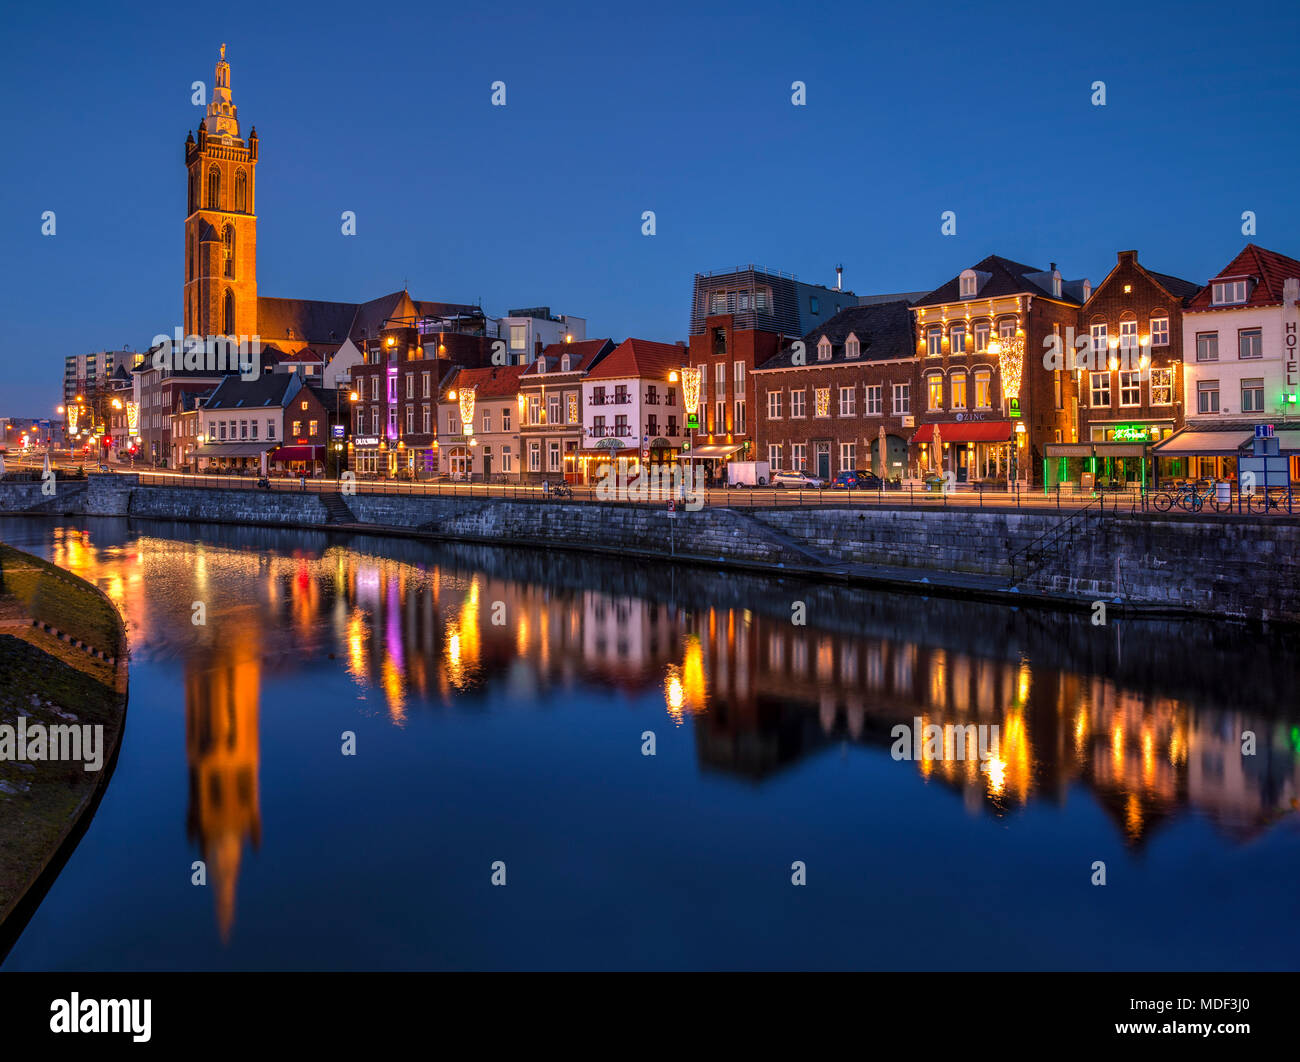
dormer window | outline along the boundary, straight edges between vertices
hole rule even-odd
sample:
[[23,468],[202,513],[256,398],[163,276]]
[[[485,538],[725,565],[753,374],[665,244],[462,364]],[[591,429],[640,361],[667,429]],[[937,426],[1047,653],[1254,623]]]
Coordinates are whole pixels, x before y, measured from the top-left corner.
[[565,372],[569,372],[571,368],[570,356],[566,354],[561,358],[561,371]]
[[544,357],[536,358],[536,370],[539,375],[546,373],[546,360]]
[[860,343],[856,335],[851,334],[846,338],[845,349],[845,358],[855,359],[860,356]]
[[1223,281],[1214,282],[1212,286],[1212,305],[1229,305],[1246,303],[1249,293],[1250,281],[1246,279]]
[[960,298],[971,298],[976,295],[978,288],[977,276],[973,269],[967,269],[961,273],[959,281]]
[[819,361],[827,361],[831,359],[832,353],[832,345],[828,337],[824,336],[820,339],[817,349]]
[[1054,297],[1060,298],[1062,294],[1062,276],[1059,270],[1053,269],[1051,281],[1052,285],[1052,292]]

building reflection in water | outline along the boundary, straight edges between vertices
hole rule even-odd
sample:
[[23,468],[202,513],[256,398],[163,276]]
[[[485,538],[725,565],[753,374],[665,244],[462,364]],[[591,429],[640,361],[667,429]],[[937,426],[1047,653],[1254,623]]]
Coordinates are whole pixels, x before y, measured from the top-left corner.
[[[831,588],[806,627],[791,624],[787,590],[777,583],[693,574],[679,595],[657,574],[580,558],[540,572],[509,552],[387,544],[384,555],[328,546],[287,555],[254,544],[243,549],[152,537],[96,552],[77,532],[66,531],[53,544],[54,559],[101,585],[126,613],[136,651],[181,655],[185,666],[191,833],[208,865],[222,936],[234,925],[237,878],[245,846],[260,844],[258,718],[262,670],[299,674],[340,666],[385,719],[401,727],[417,712],[483,708],[491,690],[525,708],[575,694],[602,703],[662,706],[672,724],[691,728],[701,768],[758,781],[830,748],[857,747],[959,794],[971,811],[1006,815],[1033,800],[1062,803],[1076,790],[1090,791],[1130,845],[1142,844],[1178,810],[1195,808],[1232,836],[1249,837],[1295,806],[1300,775],[1294,702],[1278,677],[1254,702],[1280,705],[1270,714],[1242,710],[1239,686],[1214,682],[1222,657],[1178,645],[1195,626],[1172,626],[1158,649],[1120,655],[1121,633],[1099,650],[1079,643],[1079,619],[956,602],[907,600]],[[943,760],[888,761],[892,727],[918,718],[925,724],[995,724],[1001,729],[997,756],[981,771],[973,746],[958,760],[950,743]],[[188,610],[200,591],[210,603],[207,628],[191,627]],[[1241,756],[1241,734],[1257,734],[1257,755]]]

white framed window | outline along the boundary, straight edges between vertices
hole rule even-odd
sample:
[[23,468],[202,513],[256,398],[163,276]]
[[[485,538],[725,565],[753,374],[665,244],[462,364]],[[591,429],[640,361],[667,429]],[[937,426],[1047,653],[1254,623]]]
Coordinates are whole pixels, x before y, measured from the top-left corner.
[[511,432],[512,416],[512,410],[508,407],[503,407],[502,412],[502,432]]
[[1119,345],[1119,351],[1123,364],[1132,365],[1136,357],[1138,342],[1137,324],[1136,320],[1124,320],[1120,322]]
[[943,410],[943,380],[942,375],[935,373],[928,376],[926,380],[927,386],[927,409],[931,411]]
[[1014,337],[1016,331],[1017,323],[1014,318],[1004,318],[998,322],[999,334],[1000,339],[1010,339]]
[[503,473],[513,473],[513,460],[512,447],[509,445],[502,446],[501,461]]
[[976,323],[973,328],[974,338],[974,348],[976,353],[982,353],[987,351],[990,333],[990,326],[988,321],[982,321]]
[[856,469],[855,458],[856,447],[854,442],[842,442],[840,445],[840,464],[839,466],[841,471],[852,471]]
[[1263,357],[1262,344],[1262,330],[1259,328],[1239,329],[1239,359],[1257,359]]
[[1151,337],[1151,345],[1155,347],[1169,346],[1169,318],[1165,316],[1153,316],[1150,321]]
[[1212,286],[1212,305],[1230,305],[1243,303],[1247,301],[1249,284],[1246,279],[1216,282]]
[[975,381],[975,408],[987,410],[991,408],[991,373],[986,370],[976,372],[974,377]]
[[1092,362],[1093,366],[1102,366],[1107,364],[1108,333],[1108,325],[1104,323],[1091,325],[1090,331],[1091,339]]
[[1218,332],[1203,332],[1196,335],[1196,361],[1201,362],[1211,362],[1218,361]]
[[894,415],[906,415],[911,413],[910,400],[910,383],[895,383],[892,388],[893,410]]
[[774,472],[780,469],[781,465],[781,452],[782,448],[780,444],[768,444],[768,462],[770,467],[770,471]]
[[961,273],[959,283],[959,288],[960,298],[964,299],[975,297],[977,290],[977,278],[974,270],[967,269]]
[[414,433],[414,419],[415,407],[412,405],[407,405],[405,419],[405,430],[408,435]]
[[726,403],[725,398],[718,398],[715,403],[715,425],[713,429],[715,433],[721,433],[726,431]]
[[841,386],[839,389],[839,416],[852,416],[855,412],[855,400],[856,388],[852,386]]
[[550,472],[557,472],[561,470],[560,444],[558,440],[548,441],[547,456],[547,470]]
[[1262,378],[1241,380],[1241,413],[1263,413],[1263,407],[1264,382]]
[[966,326],[964,322],[953,325],[950,334],[950,352],[953,354],[961,354],[965,352]]
[[716,392],[719,396],[725,393],[726,387],[726,362],[717,362],[715,365],[715,382]]
[[824,335],[819,341],[817,349],[818,361],[827,361],[831,359],[832,353],[832,345],[829,339]]
[[806,444],[802,443],[791,443],[791,470],[798,471],[806,470]]
[[967,374],[963,372],[954,372],[950,378],[951,402],[951,408],[955,410],[965,410],[967,403]]
[[528,423],[532,425],[536,425],[541,423],[541,400],[539,395],[530,395],[528,401]]
[[1152,405],[1172,405],[1173,401],[1175,378],[1175,368],[1151,368],[1150,373],[1150,401]]
[[527,344],[527,324],[513,324],[509,326],[509,339],[511,351],[516,352],[525,351]]
[[429,404],[425,404],[422,408],[422,434],[431,434],[432,424],[432,410]]
[[541,470],[541,448],[539,442],[532,442],[529,444],[528,457],[528,467],[530,472],[537,472]]
[[877,384],[867,384],[864,392],[865,414],[878,417],[883,411],[883,385]]
[[1197,409],[1199,414],[1214,414],[1219,412],[1219,380],[1199,380],[1197,384]]
[[410,399],[414,398],[415,375],[412,373],[407,373],[405,376],[406,388],[406,398]]
[[942,350],[943,330],[941,326],[935,325],[929,327],[927,331],[927,356],[937,357],[942,355]]
[[1120,407],[1133,407],[1141,405],[1141,371],[1133,370],[1131,371],[1121,371],[1119,375]]
[[790,393],[790,416],[793,418],[802,418],[806,416],[806,393],[804,389],[792,389]]
[[1090,407],[1109,407],[1111,403],[1110,390],[1111,372],[1108,369],[1090,372]]
[[845,357],[849,359],[855,359],[860,357],[860,342],[855,334],[851,334],[846,338],[845,349]]
[[769,390],[767,393],[767,414],[770,419],[781,419],[781,404],[782,392],[778,390]]
[[747,432],[746,403],[744,397],[739,397],[734,400],[733,423],[733,432],[739,434],[743,434]]
[[459,417],[453,413],[449,413],[447,419],[447,431],[449,435],[457,435],[461,434],[461,423]]
[[552,394],[547,396],[547,419],[548,423],[555,424],[561,423],[561,396],[557,394]]
[[481,420],[481,432],[488,435],[492,430],[492,417],[491,410],[486,409],[482,411]]

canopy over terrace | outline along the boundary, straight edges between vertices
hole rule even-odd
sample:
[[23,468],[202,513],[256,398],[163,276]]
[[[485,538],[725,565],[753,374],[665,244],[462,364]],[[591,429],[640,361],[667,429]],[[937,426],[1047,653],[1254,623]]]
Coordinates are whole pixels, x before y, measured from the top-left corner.
[[205,443],[195,448],[191,455],[198,461],[198,468],[205,470],[208,466],[247,469],[257,468],[265,474],[266,453],[277,446],[277,442],[247,442]]
[[1161,476],[1198,478],[1231,479],[1236,478],[1236,460],[1242,447],[1249,447],[1254,435],[1254,425],[1239,422],[1235,424],[1229,423],[1206,430],[1202,428],[1185,428],[1150,448],[1150,454],[1157,459],[1157,483]]
[[939,437],[939,445],[945,447],[942,468],[953,473],[957,482],[962,483],[977,478],[1002,477],[1011,466],[1013,426],[1010,420],[962,420],[922,423],[910,440],[918,449],[917,457],[922,468],[935,466],[929,452],[935,441],[936,429]]

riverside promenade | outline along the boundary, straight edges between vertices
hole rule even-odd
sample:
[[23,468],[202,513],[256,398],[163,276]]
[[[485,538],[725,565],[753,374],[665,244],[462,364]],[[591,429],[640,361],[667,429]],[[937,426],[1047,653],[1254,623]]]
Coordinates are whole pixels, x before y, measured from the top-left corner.
[[878,500],[872,504],[833,497],[754,506],[713,504],[669,511],[665,503],[552,498],[523,487],[513,495],[461,492],[301,489],[295,481],[272,488],[165,482],[146,476],[108,473],[62,484],[48,497],[37,483],[0,483],[0,513],[123,517],[144,521],[189,521],[289,527],[633,556],[651,562],[763,571],[930,594],[944,594],[1094,612],[1098,603],[1120,614],[1211,615],[1250,621],[1300,623],[1300,518],[1288,515],[1155,513],[1102,496],[1074,506],[952,504]]

